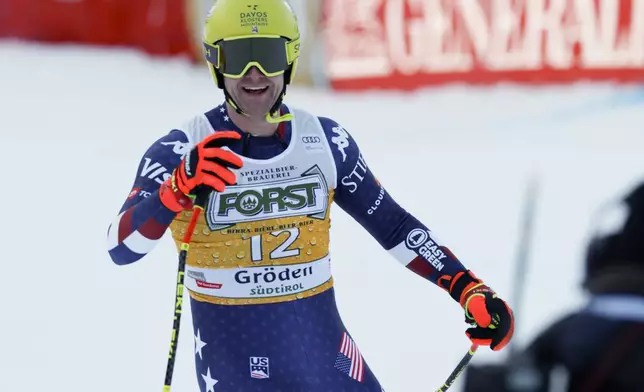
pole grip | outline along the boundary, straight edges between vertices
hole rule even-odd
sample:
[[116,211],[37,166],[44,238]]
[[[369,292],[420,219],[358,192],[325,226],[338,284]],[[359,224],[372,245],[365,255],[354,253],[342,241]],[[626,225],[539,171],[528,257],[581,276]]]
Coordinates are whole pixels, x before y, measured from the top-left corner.
[[197,207],[203,210],[204,210],[207,203],[210,195],[210,191],[206,188],[201,186],[197,188],[195,195],[196,196],[194,204]]

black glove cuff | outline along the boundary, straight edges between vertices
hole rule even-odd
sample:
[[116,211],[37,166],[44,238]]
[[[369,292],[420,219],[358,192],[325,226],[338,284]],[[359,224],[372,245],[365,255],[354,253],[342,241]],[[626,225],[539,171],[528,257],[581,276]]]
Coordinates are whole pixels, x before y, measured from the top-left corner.
[[460,275],[457,274],[455,278],[456,280],[451,284],[451,288],[449,291],[450,296],[457,302],[460,303],[462,295],[465,289],[473,283],[476,284],[483,283],[471,273],[472,272],[468,270]]

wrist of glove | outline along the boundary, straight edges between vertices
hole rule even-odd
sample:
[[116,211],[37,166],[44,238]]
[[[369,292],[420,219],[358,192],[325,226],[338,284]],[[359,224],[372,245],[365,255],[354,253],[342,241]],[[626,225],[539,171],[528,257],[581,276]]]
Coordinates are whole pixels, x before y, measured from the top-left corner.
[[488,346],[494,351],[502,350],[510,341],[514,332],[514,316],[512,311],[505,301],[498,297],[494,291],[468,271],[456,275],[450,287],[450,294],[464,308],[466,322],[473,326],[466,330],[466,335],[475,344]]
[[174,174],[162,184],[159,190],[159,196],[163,205],[172,211],[178,213],[182,211],[192,209],[194,205],[194,196],[189,196],[180,191],[176,185],[176,181],[175,172]]
[[193,207],[194,196],[197,192],[204,191],[208,192],[212,191],[223,192],[227,185],[233,185],[237,183],[236,176],[230,169],[240,169],[243,164],[241,158],[232,152],[221,148],[242,138],[236,131],[220,131],[212,134],[195,146],[189,153],[185,155],[180,164],[173,172],[171,177],[162,185],[159,192],[162,203],[172,211],[179,212]]

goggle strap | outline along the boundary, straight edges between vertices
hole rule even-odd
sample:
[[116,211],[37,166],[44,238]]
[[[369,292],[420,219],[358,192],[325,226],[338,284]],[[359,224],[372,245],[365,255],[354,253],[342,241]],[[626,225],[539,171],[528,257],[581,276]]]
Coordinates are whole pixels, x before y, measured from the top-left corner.
[[247,114],[240,109],[234,100],[225,87],[223,89],[226,100],[233,108],[237,113],[242,114],[240,115],[248,116]]
[[293,63],[297,58],[299,54],[300,48],[300,41],[299,36],[298,38],[292,41],[286,42],[286,46],[287,58],[288,64],[293,64]]
[[204,55],[207,61],[213,65],[216,69],[220,69],[220,49],[219,45],[213,45],[203,42],[204,50]]
[[279,111],[281,107],[283,100],[286,95],[286,84],[284,84],[283,90],[273,106],[267,114],[265,118],[268,123],[272,123],[274,124],[286,121],[291,121],[294,117],[291,113],[287,113],[280,116],[275,116]]

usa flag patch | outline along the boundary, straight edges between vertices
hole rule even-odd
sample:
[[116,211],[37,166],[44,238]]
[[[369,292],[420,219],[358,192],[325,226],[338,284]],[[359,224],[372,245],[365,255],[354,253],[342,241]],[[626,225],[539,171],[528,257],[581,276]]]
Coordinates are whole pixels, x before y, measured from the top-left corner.
[[363,382],[364,376],[364,360],[357,346],[350,336],[344,331],[339,351],[337,354],[334,366],[338,370],[359,382]]

